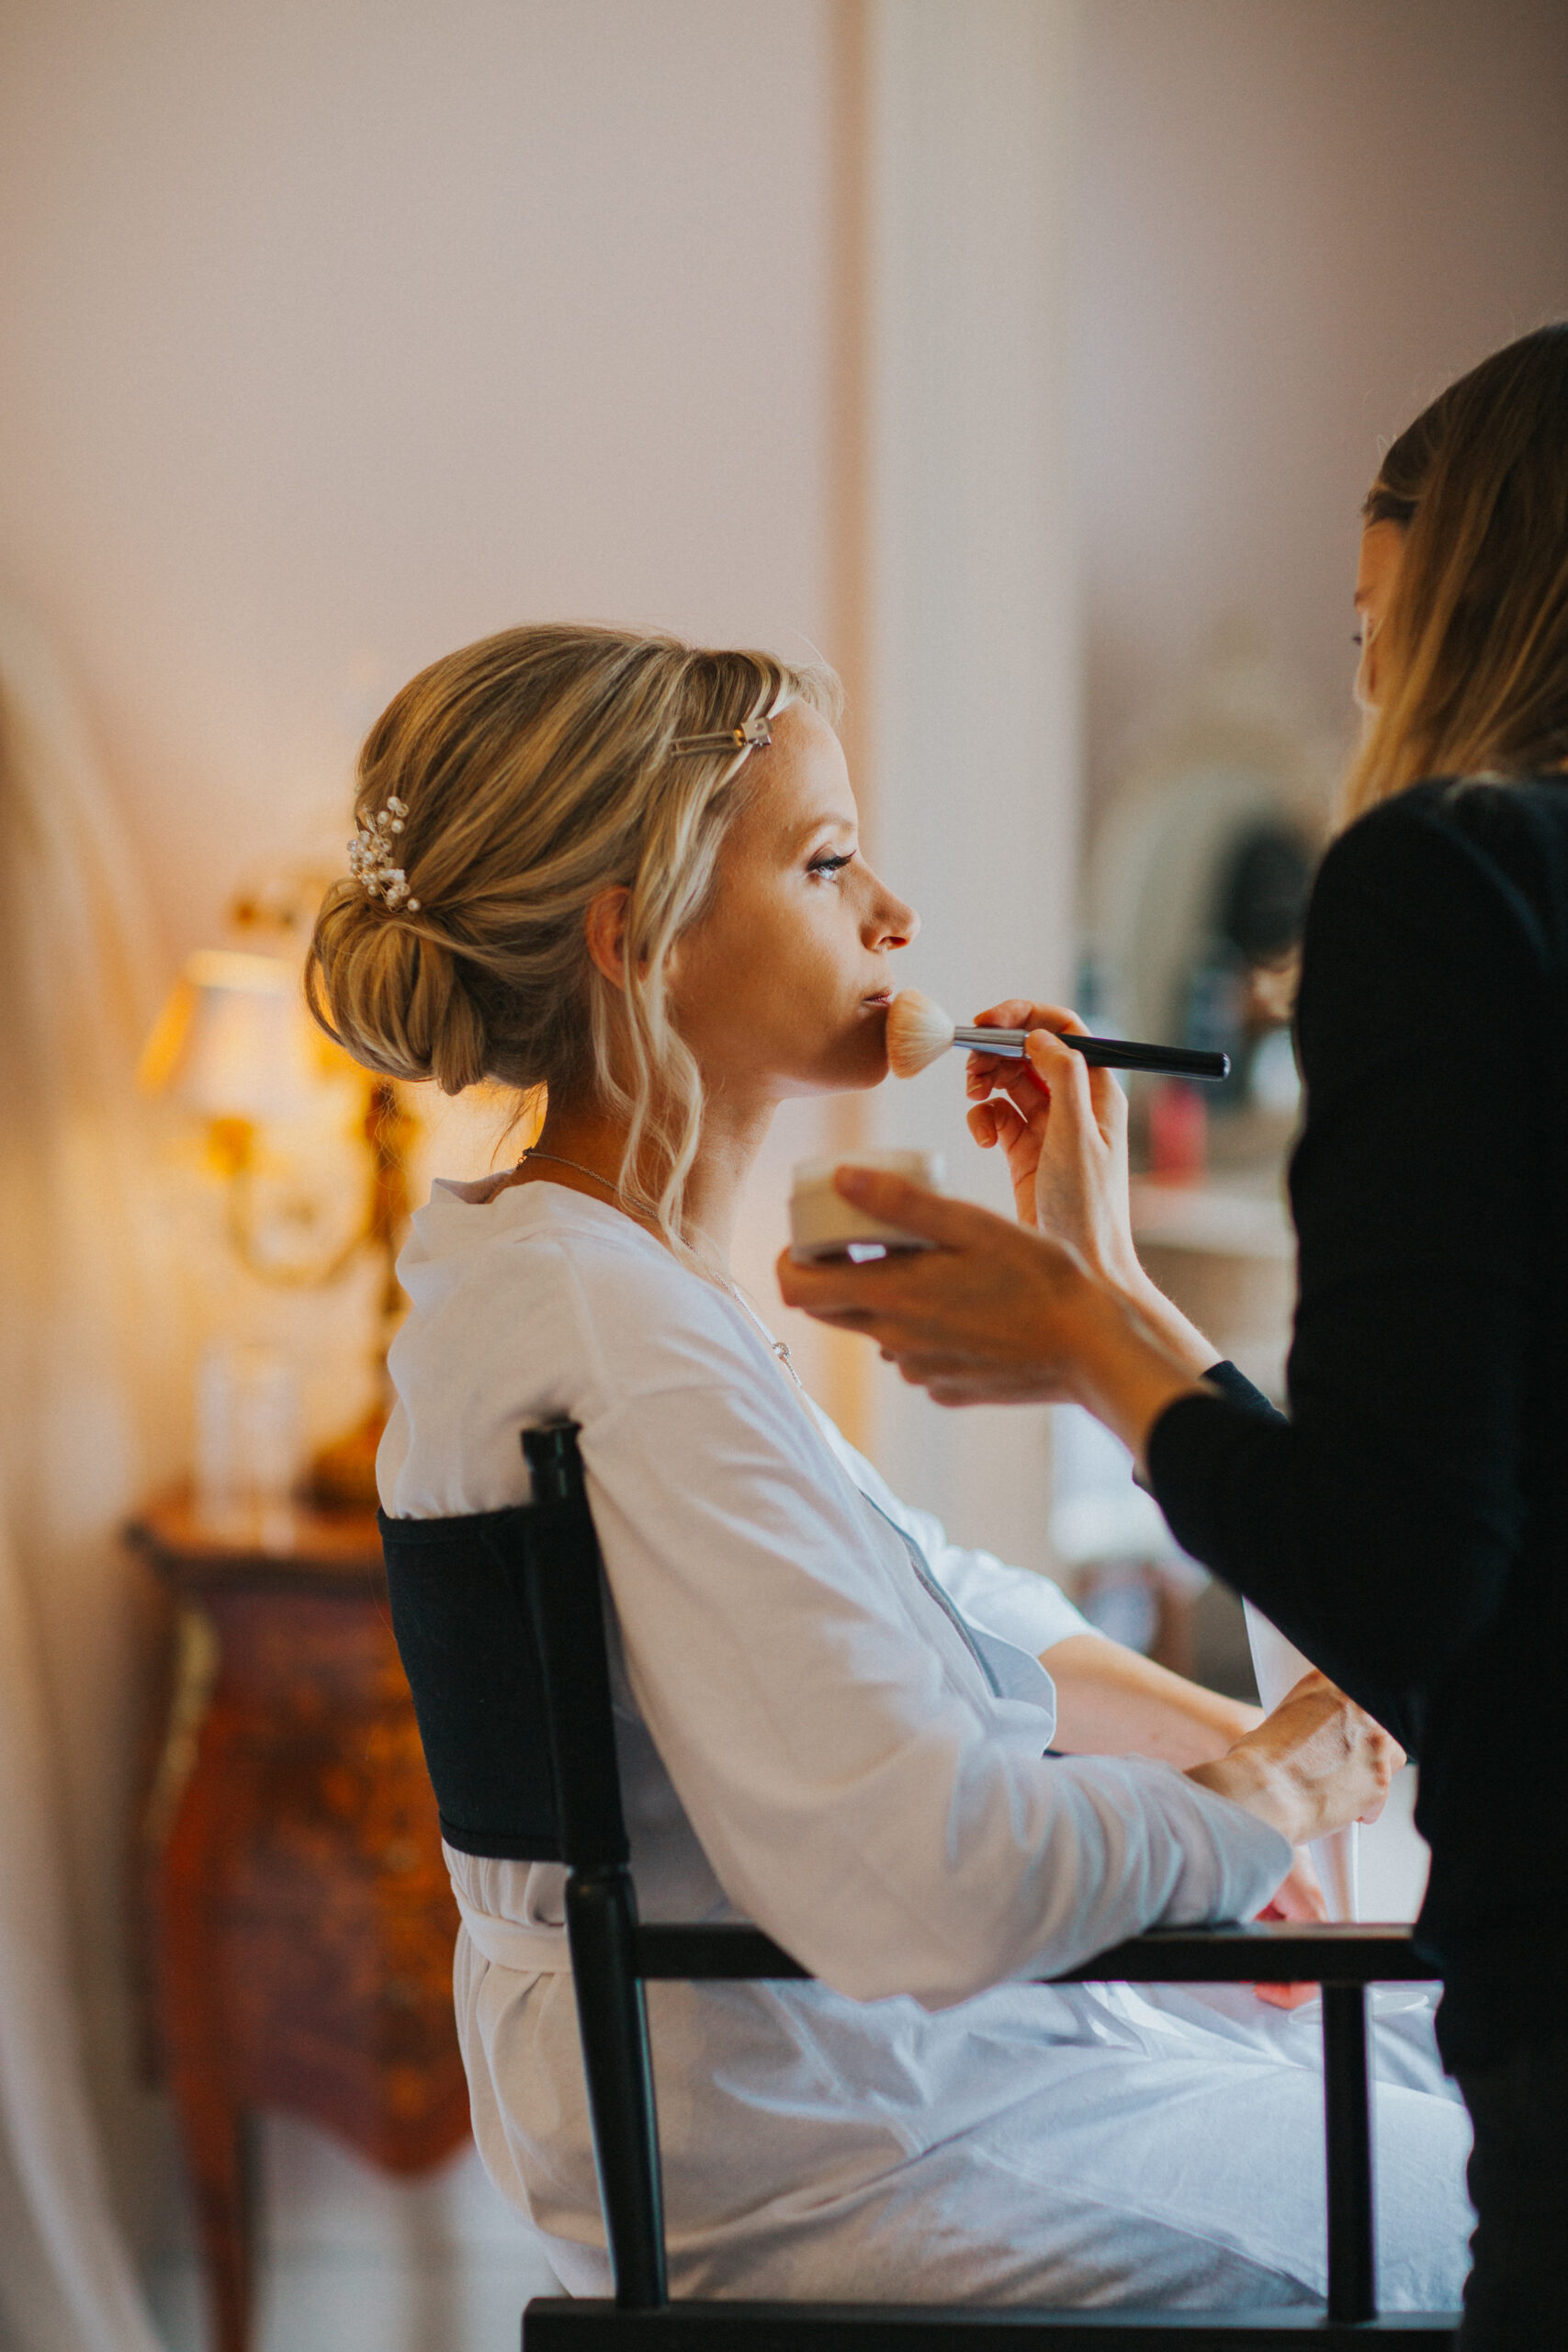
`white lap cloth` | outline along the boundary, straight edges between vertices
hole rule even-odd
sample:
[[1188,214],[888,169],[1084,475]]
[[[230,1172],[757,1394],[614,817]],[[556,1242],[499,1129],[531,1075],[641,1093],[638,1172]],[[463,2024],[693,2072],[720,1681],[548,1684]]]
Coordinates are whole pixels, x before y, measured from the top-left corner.
[[[556,1415],[578,1421],[610,1592],[618,1740],[638,1896],[645,1918],[754,1918],[821,1983],[649,1987],[674,2291],[752,2297],[1211,2305],[1302,2301],[1324,2291],[1323,2148],[1315,2020],[1231,1995],[1019,1985],[1032,1970],[1067,1968],[1145,1926],[1249,1916],[1267,1899],[1291,1859],[1274,1832],[1168,1767],[1134,1759],[1047,1757],[1055,1698],[1038,1656],[1087,1625],[1051,1582],[950,1545],[935,1521],[906,1509],[784,1378],[746,1311],[613,1209],[548,1183],[480,1192],[438,1184],[399,1267],[414,1306],[391,1354],[398,1398],[378,1465],[388,1511],[423,1517],[496,1509],[526,1497],[520,1429]],[[447,1856],[464,1919],[455,1983],[478,2143],[491,2177],[536,2225],[570,2292],[605,2292],[608,2284],[556,1867]],[[1404,2008],[1380,2041],[1377,2109],[1381,2289],[1389,2305],[1454,2304],[1466,2265],[1465,2119],[1440,2079],[1427,2015]]]

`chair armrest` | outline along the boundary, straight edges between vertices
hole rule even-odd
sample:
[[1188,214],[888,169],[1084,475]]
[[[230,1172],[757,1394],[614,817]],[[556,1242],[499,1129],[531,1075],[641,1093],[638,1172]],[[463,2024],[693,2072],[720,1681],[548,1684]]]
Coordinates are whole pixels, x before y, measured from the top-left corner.
[[1254,1921],[1176,1929],[1154,1928],[1099,1954],[1080,1967],[1045,1981],[1157,1983],[1327,1983],[1340,1984],[1435,1981],[1436,1970],[1416,1946],[1407,1926]]
[[[1398,1925],[1323,1925],[1262,1921],[1178,1929],[1155,1928],[1097,1955],[1078,1967],[1038,1982],[1248,1983],[1325,1982],[1344,1984],[1433,1981],[1435,1971],[1416,1950],[1408,1928]],[[811,1974],[760,1930],[741,1924],[641,1926],[637,1934],[637,1973],[645,1979],[694,1981],[802,1979]]]

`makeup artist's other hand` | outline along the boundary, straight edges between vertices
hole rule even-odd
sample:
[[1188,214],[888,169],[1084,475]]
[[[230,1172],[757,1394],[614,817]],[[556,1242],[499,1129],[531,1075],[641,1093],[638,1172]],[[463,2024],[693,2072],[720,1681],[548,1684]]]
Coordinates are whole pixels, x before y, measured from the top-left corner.
[[1060,1038],[1088,1032],[1077,1015],[1061,1008],[1014,999],[979,1014],[976,1024],[1028,1029],[1023,1062],[976,1052],[968,1058],[969,1128],[983,1148],[1001,1147],[1008,1157],[1019,1221],[1071,1246],[1087,1268],[1121,1295],[1154,1338],[1196,1376],[1209,1371],[1221,1352],[1156,1287],[1138,1261],[1131,1224],[1126,1096],[1111,1070],[1092,1067]]
[[940,1401],[1046,1400],[1069,1393],[1075,1330],[1100,1306],[1100,1290],[1071,1250],[975,1205],[928,1190],[888,1172],[845,1166],[836,1173],[837,1190],[877,1218],[922,1236],[938,1246],[858,1263],[841,1258],[802,1265],[785,1252],[777,1262],[783,1299],[829,1324],[864,1333],[916,1384],[928,1385]]
[[1080,1054],[1056,1041],[1064,1035],[1088,1035],[1087,1026],[1075,1012],[1055,1006],[1011,999],[980,1012],[976,1025],[1029,1030],[1023,1061],[974,1051],[966,1063],[970,1131],[983,1149],[1000,1148],[1007,1157],[1019,1221],[1070,1244],[1089,1269],[1122,1289],[1131,1288],[1140,1275],[1131,1229],[1125,1096],[1112,1071],[1089,1066]]
[[1215,1762],[1190,1767],[1189,1777],[1239,1804],[1280,1831],[1293,1845],[1303,1845],[1359,1819],[1374,1820],[1382,1810],[1393,1777],[1405,1761],[1404,1750],[1382,1727],[1321,1674],[1314,1671],[1304,1677],[1268,1717]]
[[[975,1205],[934,1193],[889,1172],[844,1165],[834,1176],[839,1192],[878,1219],[927,1238],[935,1247],[857,1264],[846,1259],[799,1264],[784,1252],[776,1269],[784,1300],[829,1323],[867,1335],[912,1384],[923,1385],[939,1403],[1078,1401],[1100,1411],[1113,1428],[1137,1430],[1193,1381],[1140,1330],[1126,1304],[1065,1245]],[[1112,1407],[1100,1394],[1109,1379],[1118,1391]]]

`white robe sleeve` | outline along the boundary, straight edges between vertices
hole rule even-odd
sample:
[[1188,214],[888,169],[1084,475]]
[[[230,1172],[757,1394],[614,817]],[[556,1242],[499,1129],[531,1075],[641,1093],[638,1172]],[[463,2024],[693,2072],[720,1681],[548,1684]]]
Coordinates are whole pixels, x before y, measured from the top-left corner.
[[813,1407],[813,1418],[855,1482],[896,1525],[901,1526],[919,1547],[934,1577],[966,1618],[987,1632],[1037,1657],[1060,1640],[1098,1631],[1052,1579],[1042,1573],[1006,1565],[989,1553],[953,1545],[936,1515],[908,1505],[895,1495],[872,1463],[850,1444],[825,1414]]
[[1015,1975],[1068,1969],[1145,1926],[1252,1916],[1291,1865],[1287,1843],[1247,1813],[1166,1767],[1136,1759],[1043,1758],[1036,1711],[996,1698],[903,1559],[878,1544],[869,1512],[770,1374],[696,1380],[691,1354],[685,1376],[666,1388],[623,1396],[582,1430],[591,1494],[633,1695],[677,1794],[728,1897],[831,1986],[859,1999],[906,1994],[939,2008]]

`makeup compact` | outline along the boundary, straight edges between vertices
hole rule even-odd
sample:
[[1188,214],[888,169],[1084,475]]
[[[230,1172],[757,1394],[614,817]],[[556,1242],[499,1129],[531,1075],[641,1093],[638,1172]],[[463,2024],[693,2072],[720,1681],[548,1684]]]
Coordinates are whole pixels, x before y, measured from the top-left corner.
[[858,1260],[876,1258],[897,1250],[924,1250],[934,1246],[924,1238],[879,1221],[840,1195],[832,1182],[836,1170],[846,1165],[894,1172],[934,1191],[942,1189],[944,1170],[942,1154],[915,1149],[845,1151],[834,1158],[802,1161],[795,1167],[790,1208],[792,1257],[802,1263],[837,1256]]

